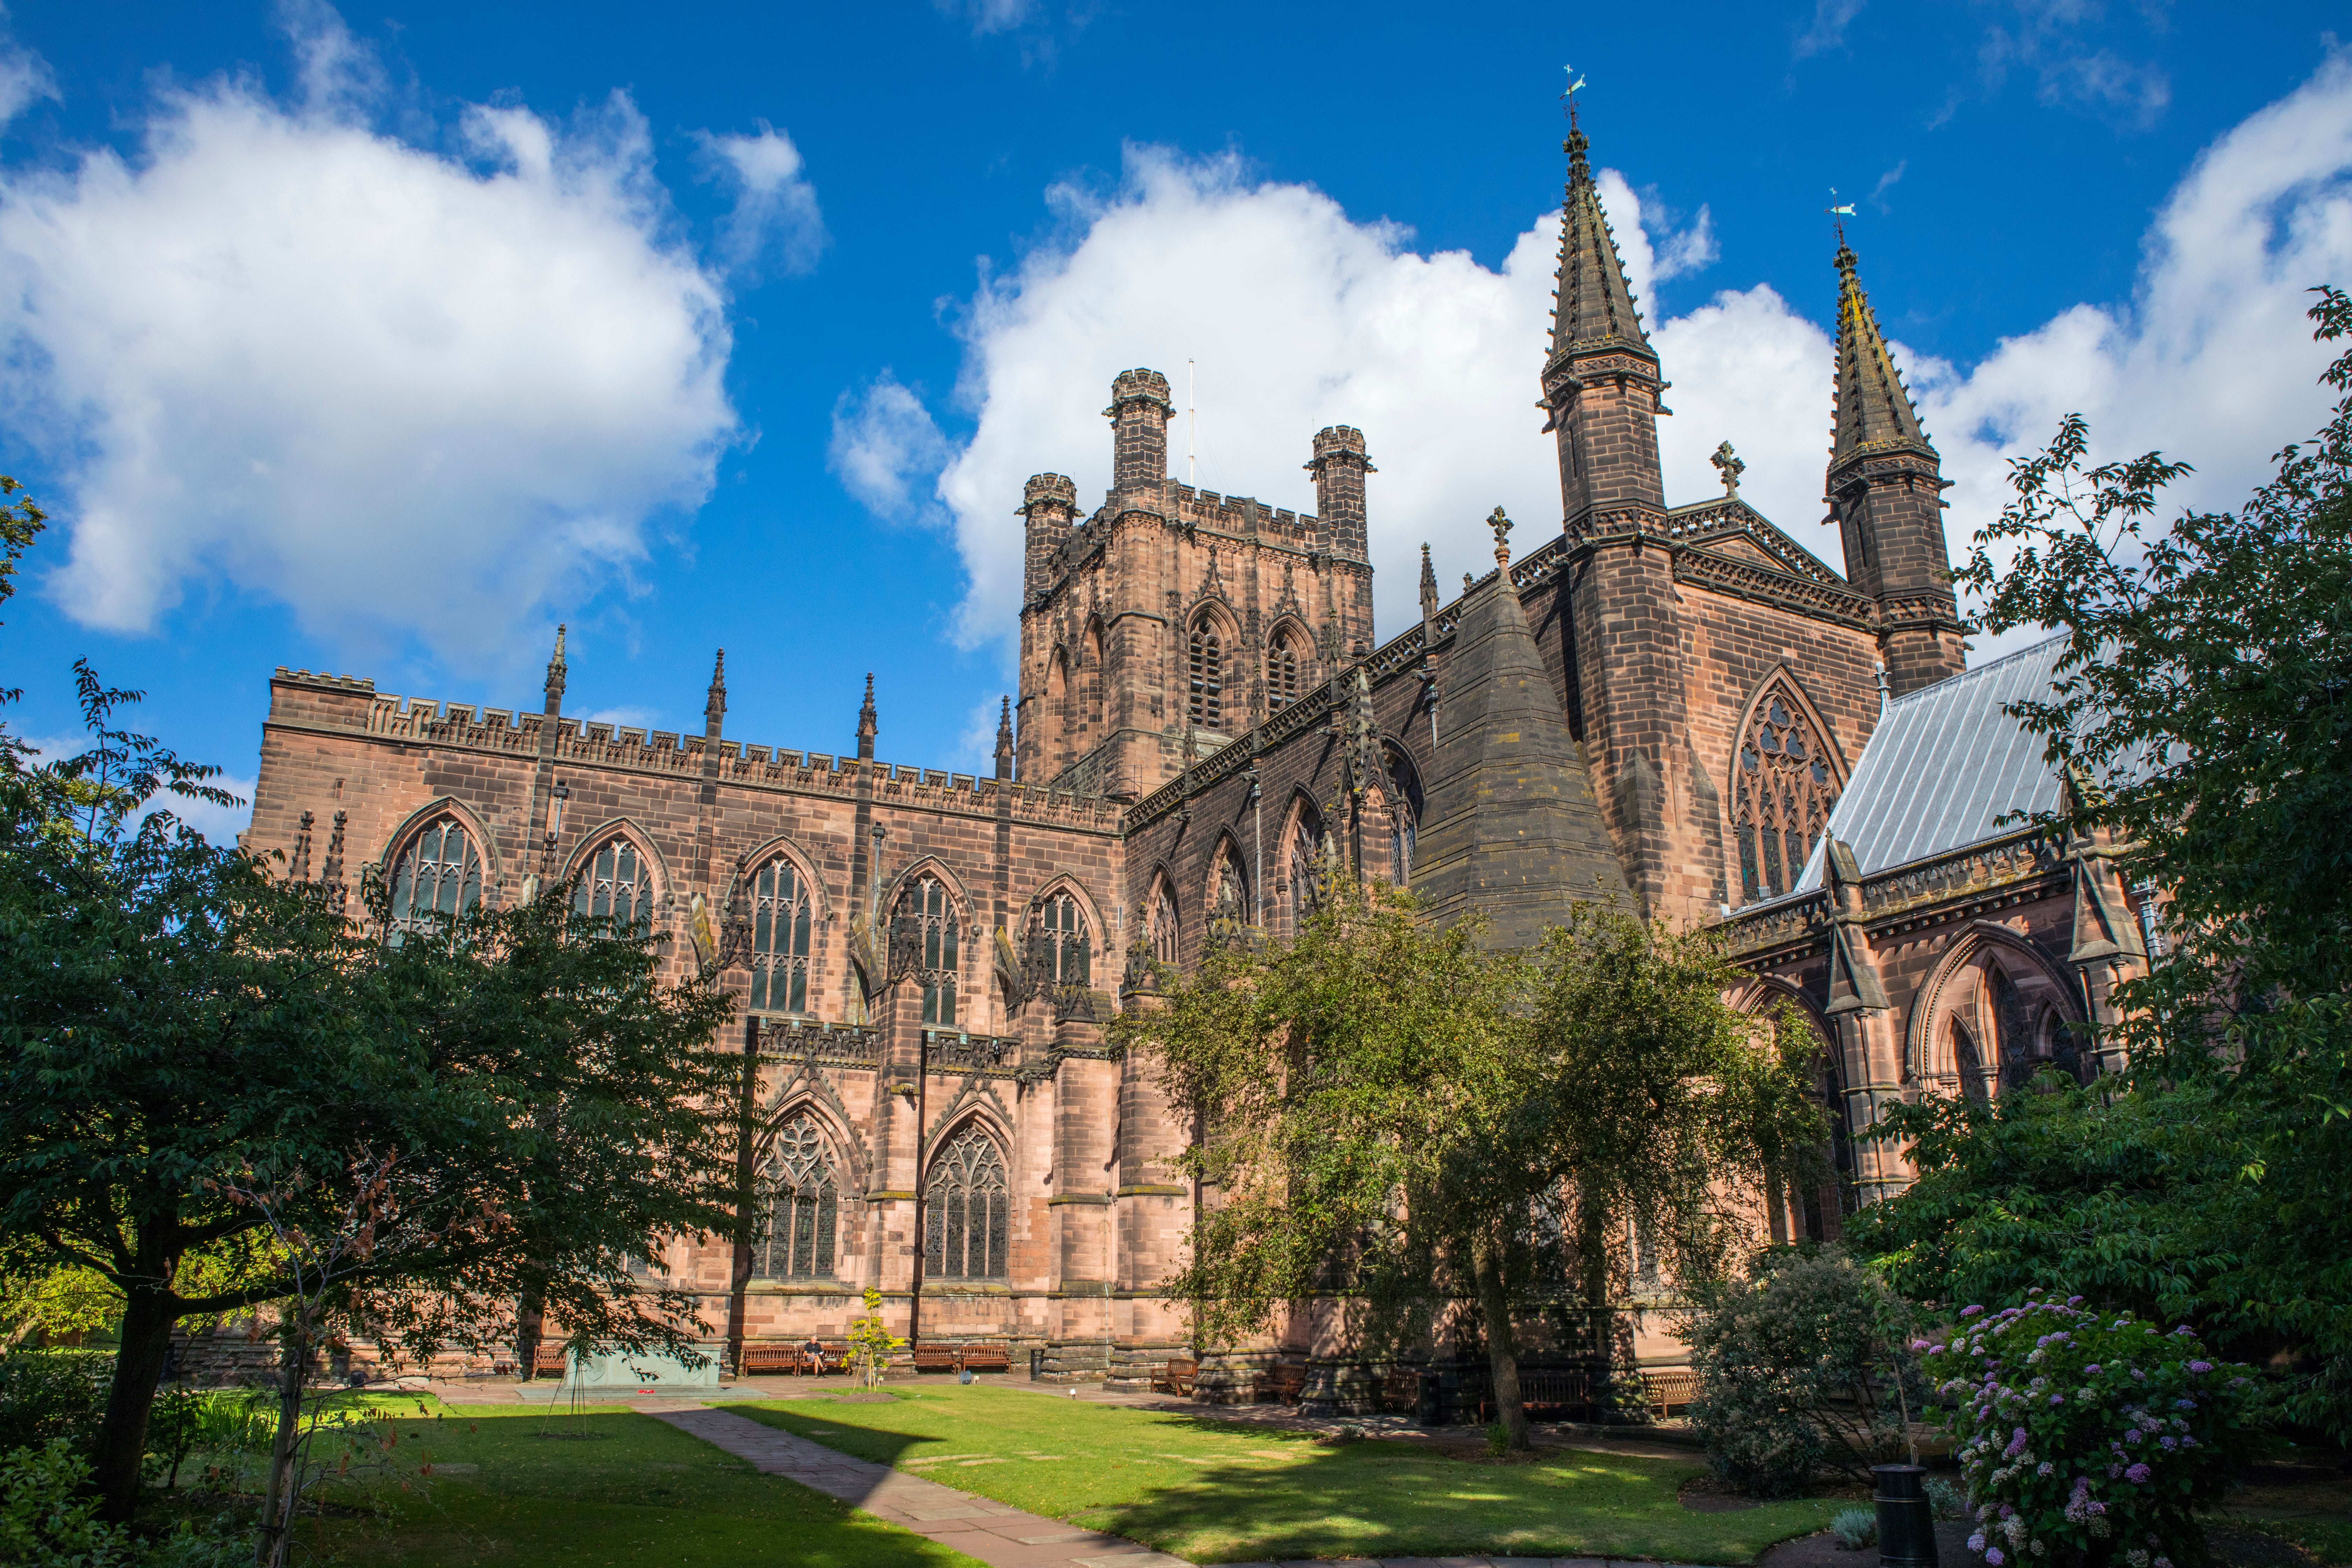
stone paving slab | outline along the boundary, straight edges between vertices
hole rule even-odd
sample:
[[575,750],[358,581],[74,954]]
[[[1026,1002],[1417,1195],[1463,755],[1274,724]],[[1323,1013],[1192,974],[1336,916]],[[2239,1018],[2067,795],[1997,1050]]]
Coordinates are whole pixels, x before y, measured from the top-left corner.
[[1442,1557],[1405,1556],[1376,1559],[1255,1561],[1213,1565],[1213,1568],[1692,1568],[1687,1565],[1580,1558],[1559,1558],[1476,1554]]
[[731,1413],[698,1407],[646,1412],[751,1463],[764,1473],[781,1475],[997,1568],[1045,1568],[1063,1564],[1089,1568],[1191,1568],[1181,1560],[1115,1535],[1083,1530],[866,1461]]

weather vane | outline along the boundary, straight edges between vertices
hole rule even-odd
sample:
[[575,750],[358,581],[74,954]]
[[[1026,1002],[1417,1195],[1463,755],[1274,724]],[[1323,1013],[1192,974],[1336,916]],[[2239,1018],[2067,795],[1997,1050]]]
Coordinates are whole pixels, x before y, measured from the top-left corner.
[[1564,65],[1563,69],[1569,79],[1566,89],[1560,96],[1566,106],[1566,112],[1573,124],[1575,116],[1575,100],[1573,95],[1586,85],[1586,78],[1575,72],[1573,66]]
[[1853,204],[1836,205],[1837,189],[1833,186],[1829,189],[1834,205],[1823,210],[1829,215],[1835,216],[1854,216],[1855,208]]

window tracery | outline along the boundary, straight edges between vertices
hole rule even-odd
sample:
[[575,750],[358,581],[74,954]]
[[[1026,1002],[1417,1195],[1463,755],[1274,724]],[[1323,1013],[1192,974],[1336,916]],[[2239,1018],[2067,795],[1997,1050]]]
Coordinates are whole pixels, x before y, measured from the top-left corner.
[[957,1022],[957,992],[960,971],[958,915],[951,897],[940,879],[927,875],[918,878],[900,898],[893,941],[898,950],[898,967],[912,972],[922,984],[922,1023],[950,1027]]
[[1394,886],[1408,887],[1417,845],[1418,820],[1423,807],[1423,797],[1417,770],[1402,749],[1391,743],[1384,745],[1384,759],[1391,787],[1390,797],[1396,826],[1391,841],[1391,873]]
[[782,1125],[767,1173],[770,1198],[767,1232],[759,1247],[755,1273],[767,1279],[826,1279],[834,1276],[838,1239],[838,1187],[817,1122],[807,1111],[800,1111]]
[[1825,741],[1803,710],[1776,683],[1758,703],[1735,754],[1732,811],[1744,902],[1775,897],[1790,891],[1822,834],[1840,789]]
[[926,1194],[926,1273],[936,1279],[994,1279],[1007,1273],[1008,1187],[1003,1160],[995,1142],[979,1125],[970,1123],[949,1142],[933,1162]]
[[1287,853],[1286,870],[1288,882],[1291,926],[1294,936],[1322,906],[1324,890],[1323,882],[1322,828],[1317,813],[1302,807],[1294,825]]
[[1268,657],[1268,711],[1278,710],[1299,700],[1302,689],[1301,668],[1302,661],[1297,640],[1286,630],[1276,637]]
[[482,894],[481,861],[478,848],[455,816],[443,816],[428,825],[413,838],[395,864],[390,921],[394,934],[435,930],[479,906]]
[[1189,717],[1194,727],[1214,731],[1223,730],[1223,653],[1222,640],[1213,623],[1204,620],[1192,630],[1190,646]]
[[751,988],[749,1008],[753,1011],[806,1013],[813,917],[811,890],[793,862],[781,855],[762,867],[752,883]]
[[1048,895],[1040,907],[1034,953],[1037,983],[1049,986],[1085,986],[1090,984],[1090,949],[1087,929],[1076,898],[1066,890]]
[[610,920],[617,931],[639,934],[650,929],[654,910],[654,892],[649,865],[631,840],[614,837],[597,850],[573,897],[574,914],[600,921]]
[[1157,884],[1149,919],[1149,931],[1151,952],[1157,962],[1172,966],[1179,963],[1179,913],[1171,889],[1163,877]]

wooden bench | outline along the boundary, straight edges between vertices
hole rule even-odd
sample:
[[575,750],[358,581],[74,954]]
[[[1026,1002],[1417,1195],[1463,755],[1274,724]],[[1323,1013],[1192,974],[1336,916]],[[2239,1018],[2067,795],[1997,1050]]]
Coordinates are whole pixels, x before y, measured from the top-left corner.
[[958,1368],[958,1353],[952,1346],[919,1345],[912,1352],[912,1366],[916,1373],[955,1372]]
[[1292,1365],[1277,1365],[1260,1372],[1254,1380],[1254,1397],[1258,1402],[1272,1402],[1284,1405],[1296,1405],[1302,1396],[1305,1378],[1303,1368]]
[[806,1354],[797,1344],[773,1342],[754,1342],[744,1344],[739,1375],[800,1375],[805,1369]]
[[1667,1419],[1678,1410],[1687,1409],[1698,1393],[1698,1374],[1687,1369],[1664,1369],[1643,1372],[1642,1375],[1648,1404],[1660,1419]]
[[533,1375],[551,1373],[561,1374],[566,1373],[568,1363],[568,1348],[562,1343],[551,1344],[542,1342],[536,1349],[533,1360]]
[[1159,1365],[1155,1370],[1151,1384],[1152,1391],[1189,1397],[1195,1392],[1198,1368],[1196,1361],[1186,1359],[1172,1359]]
[[1377,1399],[1380,1409],[1392,1413],[1412,1413],[1417,1410],[1420,1397],[1420,1374],[1418,1370],[1411,1367],[1391,1367],[1381,1374]]
[[975,1373],[1005,1373],[1010,1372],[1009,1353],[1005,1346],[994,1343],[978,1342],[961,1347],[961,1363],[963,1369]]
[[[1530,1420],[1563,1420],[1595,1413],[1589,1373],[1582,1371],[1567,1370],[1522,1369],[1517,1376],[1523,1410]],[[1491,1383],[1481,1393],[1479,1405],[1480,1420],[1490,1422],[1497,1417]]]

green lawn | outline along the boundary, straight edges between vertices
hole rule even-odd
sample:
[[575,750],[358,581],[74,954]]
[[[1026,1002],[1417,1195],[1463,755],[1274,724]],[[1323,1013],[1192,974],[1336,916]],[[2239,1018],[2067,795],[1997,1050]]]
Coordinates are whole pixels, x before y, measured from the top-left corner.
[[736,1568],[792,1564],[796,1568],[978,1568],[970,1559],[781,1478],[759,1474],[748,1464],[649,1416],[616,1410],[581,1415],[572,1425],[591,1436],[543,1438],[547,1412],[525,1407],[445,1407],[434,1403],[432,1416],[397,1421],[399,1456],[391,1477],[341,1484],[327,1494],[355,1511],[301,1528],[306,1545],[316,1540],[320,1555],[356,1564],[517,1568],[662,1564]]
[[1013,1388],[952,1384],[908,1390],[891,1404],[764,1402],[725,1408],[837,1448],[1044,1515],[1128,1536],[1200,1563],[1287,1558],[1504,1552],[1642,1558],[1703,1563],[1745,1563],[1772,1542],[1822,1528],[1837,1504],[1798,1500],[1711,1515],[1684,1510],[1676,1489],[1704,1468],[1692,1461],[1572,1452],[1507,1463],[1443,1457],[1411,1440],[1327,1445],[1301,1436],[1159,1412],[1067,1401]]

